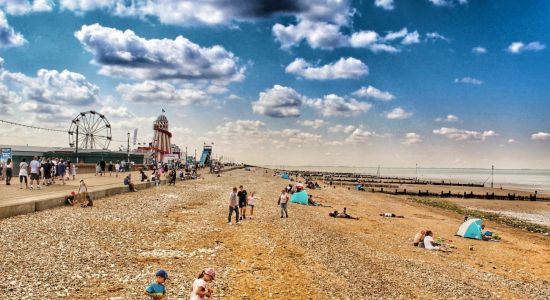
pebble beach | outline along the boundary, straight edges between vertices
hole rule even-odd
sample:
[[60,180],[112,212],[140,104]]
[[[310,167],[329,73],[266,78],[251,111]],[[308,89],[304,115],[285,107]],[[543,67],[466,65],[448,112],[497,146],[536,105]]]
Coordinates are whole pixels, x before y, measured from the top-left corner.
[[[547,299],[550,294],[550,239],[546,236],[489,222],[485,225],[502,236],[502,242],[485,242],[453,236],[464,217],[455,213],[432,207],[423,206],[405,197],[361,192],[341,187],[308,191],[316,200],[333,207],[312,207],[290,204],[288,220],[280,218],[276,201],[279,192],[288,182],[263,169],[253,167],[252,171],[238,170],[225,173],[220,177],[208,174],[197,180],[180,182],[175,187],[163,186],[96,200],[92,208],[64,207],[0,220],[0,299],[146,299],[142,292],[159,268],[167,270],[171,278],[167,285],[167,299],[188,299],[193,278],[205,267],[214,267],[218,274],[212,286],[214,299],[423,299],[434,298],[457,299]],[[258,198],[253,218],[244,220],[241,225],[227,225],[228,196],[232,187],[241,184],[250,192],[255,191]],[[448,239],[455,249],[452,253],[432,252],[412,246],[412,236],[424,227],[433,230],[436,236]],[[342,210],[344,206],[361,220],[335,219],[328,217],[328,212],[335,209]],[[386,212],[404,215],[405,219],[383,218],[377,214]]]

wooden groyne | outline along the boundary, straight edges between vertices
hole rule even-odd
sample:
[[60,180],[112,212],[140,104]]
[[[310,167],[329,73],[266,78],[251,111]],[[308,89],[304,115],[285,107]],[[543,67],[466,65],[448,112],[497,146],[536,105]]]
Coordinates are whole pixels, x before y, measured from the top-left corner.
[[531,201],[539,201],[550,202],[550,198],[546,197],[540,197],[536,194],[531,194],[528,196],[523,196],[509,193],[506,195],[499,195],[494,193],[476,194],[472,192],[455,193],[442,191],[439,193],[431,192],[428,190],[419,190],[401,189],[395,188],[391,189],[387,188],[366,188],[365,191],[376,193],[382,193],[396,195],[402,195],[424,197],[454,198],[473,199],[498,200],[508,200]]

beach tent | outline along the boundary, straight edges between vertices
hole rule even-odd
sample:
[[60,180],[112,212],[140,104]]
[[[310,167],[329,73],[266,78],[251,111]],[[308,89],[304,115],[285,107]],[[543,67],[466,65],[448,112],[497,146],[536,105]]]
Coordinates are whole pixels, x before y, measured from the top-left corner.
[[459,228],[456,234],[457,235],[466,238],[476,239],[481,240],[482,238],[482,220],[473,218],[474,219],[469,219],[462,224]]
[[301,204],[308,205],[308,195],[306,191],[301,191],[293,194],[292,195],[290,201],[292,203],[296,203]]
[[282,179],[284,179],[288,180],[289,178],[289,177],[288,173],[282,173],[281,176]]

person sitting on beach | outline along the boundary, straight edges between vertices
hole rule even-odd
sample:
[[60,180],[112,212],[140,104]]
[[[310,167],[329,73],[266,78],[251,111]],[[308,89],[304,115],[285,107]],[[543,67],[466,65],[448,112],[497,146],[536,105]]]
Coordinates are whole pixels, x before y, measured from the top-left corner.
[[379,216],[394,218],[404,218],[404,216],[400,216],[393,213],[383,213],[378,215],[381,215]]
[[413,244],[415,247],[419,247],[423,248],[424,246],[424,241],[423,243],[426,234],[426,230],[422,230],[416,234],[413,240]]
[[309,196],[308,194],[308,205],[315,206],[327,207],[331,207],[332,206],[325,205],[321,203],[317,202],[312,199],[313,197],[314,196],[310,194]]
[[79,205],[83,208],[88,207],[93,207],[93,202],[89,194],[87,194],[85,198],[85,201]]
[[484,241],[488,241],[492,240],[493,236],[493,233],[490,231],[485,231],[485,226],[483,223],[481,227],[482,240]]
[[143,169],[142,167],[140,170],[141,182],[148,181],[148,178]]
[[433,237],[433,233],[431,230],[427,230],[424,239],[424,248],[428,250],[436,250],[444,252],[450,252],[450,249],[449,249],[443,245],[438,243],[434,241]]
[[65,200],[66,204],[73,206],[78,202],[76,198],[76,194],[73,190],[69,195],[65,196]]
[[137,189],[135,189],[134,185],[131,178],[131,173],[126,176],[124,180],[124,185],[127,185],[129,187],[129,191],[132,192],[137,192]]

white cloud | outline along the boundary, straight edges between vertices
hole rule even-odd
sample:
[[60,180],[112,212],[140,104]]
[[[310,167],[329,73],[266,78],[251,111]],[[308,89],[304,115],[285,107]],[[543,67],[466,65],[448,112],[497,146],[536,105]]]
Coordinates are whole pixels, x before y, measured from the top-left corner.
[[364,143],[366,142],[373,137],[378,136],[373,132],[368,131],[360,128],[356,128],[345,140],[344,143],[349,144]]
[[384,116],[388,119],[392,120],[397,119],[406,119],[413,115],[413,113],[405,111],[404,109],[400,107],[397,107],[392,110],[385,113],[384,112]]
[[306,40],[311,47],[315,49],[331,49],[343,46],[347,43],[347,37],[340,32],[340,27],[341,26],[324,22],[313,22],[305,20],[295,25],[291,25],[285,26],[281,24],[275,24],[272,29],[273,34],[283,49],[287,49],[297,45],[303,40]]
[[345,99],[341,97],[334,94],[330,94],[323,97],[323,99],[307,99],[305,103],[319,111],[323,116],[328,117],[348,117],[355,116],[368,111],[372,107],[371,103],[361,102],[354,99]]
[[9,25],[5,15],[1,10],[0,13],[0,47],[6,48],[11,47],[15,47],[20,46],[26,43],[26,41],[22,34],[18,33]]
[[244,68],[238,65],[238,60],[232,53],[217,45],[209,48],[202,47],[181,36],[171,39],[146,39],[138,36],[131,30],[122,31],[97,24],[83,25],[80,31],[75,32],[75,36],[82,44],[86,50],[94,55],[94,63],[100,65],[100,74],[110,76],[142,80],[159,79],[204,79],[225,82],[243,80]]
[[431,33],[426,33],[426,38],[429,40],[442,40],[448,43],[450,43],[450,40],[446,37],[442,35],[437,32],[429,32]]
[[34,12],[38,12],[51,11],[53,8],[54,4],[52,0],[36,0],[32,1],[26,0],[0,0],[0,8],[8,14],[13,15],[22,15]]
[[436,122],[458,122],[460,121],[459,117],[455,115],[450,114],[445,117],[446,118],[442,118],[440,117],[435,119]]
[[394,1],[392,0],[375,0],[374,3],[375,6],[380,7],[386,10],[393,10],[394,8]]
[[229,90],[227,87],[219,85],[211,85],[207,87],[207,92],[211,94],[224,94],[228,92]]
[[384,38],[385,41],[393,41],[399,39],[403,39],[408,33],[408,29],[406,28],[402,28],[401,30],[394,32],[391,31],[386,34]]
[[347,58],[341,58],[336,62],[317,67],[314,66],[310,63],[301,58],[297,58],[285,68],[286,73],[292,73],[304,78],[312,80],[350,79],[354,79],[368,74],[368,66],[359,60],[351,57]]
[[423,141],[420,135],[416,133],[412,132],[408,133],[406,133],[404,140],[403,139],[402,144],[409,145],[417,144],[422,142]]
[[181,105],[184,106],[194,104],[208,104],[211,100],[209,95],[203,91],[191,88],[183,88],[179,89],[169,83],[160,81],[144,81],[144,82],[133,84],[119,84],[116,89],[121,95],[124,100],[132,102],[152,103],[152,102]]
[[489,130],[481,132],[476,131],[472,131],[454,128],[441,127],[440,129],[434,129],[433,132],[435,134],[444,136],[451,140],[460,141],[483,141],[490,137],[498,136],[499,135],[492,130]]
[[546,47],[546,45],[539,42],[539,41],[536,41],[525,44],[522,42],[514,42],[509,45],[507,49],[508,52],[512,54],[518,54],[529,51],[536,52],[544,50]]
[[459,83],[475,85],[482,85],[484,82],[481,80],[475,78],[469,77],[464,77],[460,79],[458,78],[457,77],[454,81],[454,83]]
[[373,98],[377,100],[386,101],[390,101],[394,99],[395,97],[394,95],[386,91],[382,91],[374,87],[369,85],[368,87],[362,87],[358,90],[354,92],[353,93],[354,96],[358,97],[369,98]]
[[482,54],[486,54],[488,52],[486,48],[485,47],[477,46],[473,48],[472,49],[472,53],[480,55]]
[[354,131],[357,127],[356,127],[352,125],[344,125],[338,124],[334,126],[333,126],[328,129],[329,132],[338,133],[344,133],[348,134]]
[[317,129],[323,126],[324,125],[324,121],[320,119],[315,119],[317,120],[300,120],[296,122],[299,124],[305,127],[310,127],[314,129]]
[[507,143],[511,144],[518,143],[515,139],[511,138],[509,139],[508,139]]
[[66,70],[61,71],[41,69],[37,72],[37,76],[33,77],[27,76],[21,73],[13,73],[3,69],[0,72],[0,80],[7,83],[18,89],[21,96],[26,101],[34,101],[45,104],[83,106],[95,104],[99,99],[99,87],[87,81],[84,75]]
[[393,46],[386,44],[386,40],[381,38],[377,32],[371,31],[366,30],[353,33],[349,39],[349,46],[356,48],[366,48],[375,53],[383,52],[392,53],[396,53],[401,51],[401,50]]
[[539,132],[531,135],[531,139],[534,140],[550,140],[550,133],[543,132]]
[[408,33],[407,34],[402,40],[401,43],[405,45],[415,44],[420,43],[420,36],[418,32],[416,31]]
[[300,107],[305,97],[300,94],[293,89],[288,87],[278,85],[274,85],[272,88],[260,93],[258,101],[252,103],[253,112],[258,114],[265,115],[272,117],[282,118],[287,117],[298,117],[300,114]]
[[467,4],[468,2],[468,0],[427,0],[430,2],[434,5],[437,6],[442,7],[444,6],[451,7],[458,3],[458,4],[463,5]]

